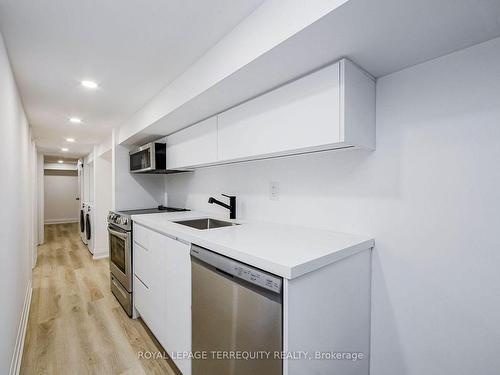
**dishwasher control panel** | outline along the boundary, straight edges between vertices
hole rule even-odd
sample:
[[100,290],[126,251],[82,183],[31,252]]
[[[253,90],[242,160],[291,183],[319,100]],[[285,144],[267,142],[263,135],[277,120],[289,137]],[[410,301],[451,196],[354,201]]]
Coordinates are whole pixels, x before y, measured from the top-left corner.
[[281,279],[275,276],[249,266],[242,264],[238,262],[232,261],[234,263],[232,266],[234,272],[234,276],[236,276],[244,280],[275,292],[280,294],[281,288]]
[[226,274],[246,281],[250,283],[276,293],[281,293],[282,283],[282,278],[264,271],[245,264],[203,248],[193,245],[191,249],[191,255],[196,258],[212,266]]

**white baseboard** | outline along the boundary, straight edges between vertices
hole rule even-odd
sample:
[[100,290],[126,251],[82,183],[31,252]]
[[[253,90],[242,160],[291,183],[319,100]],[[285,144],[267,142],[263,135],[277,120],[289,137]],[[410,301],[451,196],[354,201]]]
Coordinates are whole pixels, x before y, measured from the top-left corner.
[[24,304],[21,318],[18,330],[16,341],[15,348],[11,362],[11,365],[9,373],[11,375],[18,375],[20,371],[25,340],[26,334],[32,295],[32,286],[30,281],[27,289]]
[[93,258],[94,260],[101,259],[109,257],[109,251],[106,247],[106,249],[94,249]]
[[43,222],[46,224],[57,224],[72,223],[79,222],[79,219],[77,218],[62,218],[60,219],[47,219]]

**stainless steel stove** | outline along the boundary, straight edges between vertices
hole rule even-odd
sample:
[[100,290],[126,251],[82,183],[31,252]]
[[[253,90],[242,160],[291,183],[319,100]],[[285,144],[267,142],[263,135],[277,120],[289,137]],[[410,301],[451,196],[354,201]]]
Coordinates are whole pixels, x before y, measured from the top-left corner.
[[140,209],[117,211],[116,212],[110,211],[108,215],[108,223],[127,231],[132,231],[132,225],[131,216],[134,215],[147,214],[167,212],[171,212],[190,211],[187,209],[183,208],[165,207],[160,205],[156,208]]
[[148,214],[170,212],[188,211],[187,209],[158,206],[157,208],[142,209],[121,211],[114,212],[110,211],[108,215],[109,248],[110,252],[110,269],[111,275],[110,280],[111,286],[111,290],[129,316],[132,316],[133,270],[132,258],[133,244],[132,222],[131,215]]

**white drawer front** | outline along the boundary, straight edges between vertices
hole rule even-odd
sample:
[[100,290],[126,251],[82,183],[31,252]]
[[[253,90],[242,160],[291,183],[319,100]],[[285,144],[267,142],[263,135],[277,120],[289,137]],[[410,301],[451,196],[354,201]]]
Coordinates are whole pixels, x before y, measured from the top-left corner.
[[136,277],[134,277],[134,306],[139,312],[143,320],[147,323],[149,323],[152,315],[150,290]]
[[150,287],[151,285],[150,279],[152,266],[151,261],[151,254],[147,249],[135,242],[133,246],[134,258],[134,266],[133,264],[134,274],[147,286],[145,287]]
[[149,234],[150,230],[142,226],[135,224],[134,223],[133,232],[133,240],[144,248],[149,249]]

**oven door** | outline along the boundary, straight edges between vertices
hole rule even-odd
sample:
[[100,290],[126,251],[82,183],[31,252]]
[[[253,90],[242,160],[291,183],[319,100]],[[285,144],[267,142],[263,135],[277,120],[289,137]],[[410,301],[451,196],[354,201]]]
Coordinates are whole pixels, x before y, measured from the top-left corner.
[[113,275],[128,292],[132,292],[132,262],[131,239],[132,233],[120,229],[112,225],[108,225],[110,257],[110,270]]
[[150,171],[156,168],[155,148],[155,144],[156,143],[152,142],[141,147],[137,150],[129,153],[130,161],[130,172],[138,173]]

